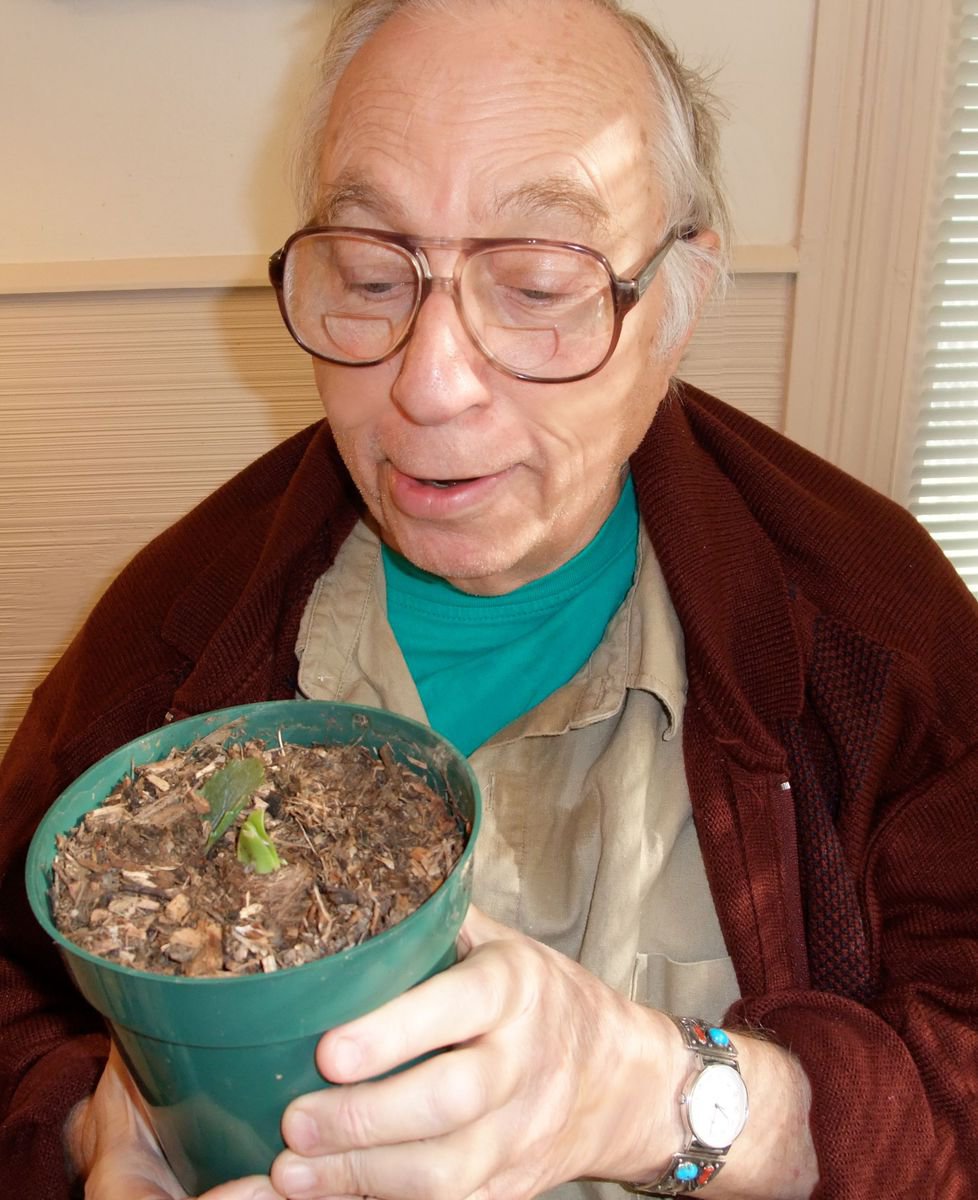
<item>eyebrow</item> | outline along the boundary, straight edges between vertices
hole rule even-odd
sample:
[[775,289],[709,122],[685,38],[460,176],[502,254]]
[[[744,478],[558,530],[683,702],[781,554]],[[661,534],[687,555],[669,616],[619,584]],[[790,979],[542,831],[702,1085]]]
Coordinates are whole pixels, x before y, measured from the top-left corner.
[[353,207],[364,209],[389,222],[393,226],[405,229],[406,213],[393,195],[377,187],[361,177],[350,175],[341,177],[321,190],[313,218],[314,224],[330,224],[343,209]]
[[[496,194],[488,208],[489,216],[498,217],[513,211],[529,216],[544,216],[557,212],[566,214],[582,222],[591,234],[608,234],[614,227],[610,212],[598,196],[571,176],[556,174],[517,185],[504,192]],[[342,176],[322,189],[313,217],[313,224],[331,224],[344,209],[353,207],[363,209],[401,229],[406,229],[408,223],[405,211],[394,195],[356,175]]]
[[565,213],[581,221],[592,233],[607,234],[611,232],[613,224],[610,212],[598,196],[570,175],[555,174],[518,185],[496,197],[492,209],[493,215],[501,215],[510,209],[530,215],[547,215],[556,211]]

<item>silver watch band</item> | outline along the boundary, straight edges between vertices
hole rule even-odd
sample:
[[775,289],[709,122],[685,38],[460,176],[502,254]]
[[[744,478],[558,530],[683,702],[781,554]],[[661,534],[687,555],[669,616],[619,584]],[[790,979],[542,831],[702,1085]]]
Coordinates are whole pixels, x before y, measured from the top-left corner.
[[[631,1183],[627,1185],[631,1192],[654,1197],[668,1197],[692,1194],[711,1181],[724,1166],[729,1146],[720,1148],[706,1146],[699,1142],[687,1125],[687,1140],[682,1150],[674,1155],[665,1172],[657,1179],[643,1183]],[[670,1016],[682,1035],[686,1047],[697,1056],[698,1066],[693,1078],[713,1063],[721,1063],[734,1068],[739,1073],[736,1049],[725,1031],[704,1021],[689,1017]],[[683,1103],[690,1089],[689,1082],[684,1090]]]

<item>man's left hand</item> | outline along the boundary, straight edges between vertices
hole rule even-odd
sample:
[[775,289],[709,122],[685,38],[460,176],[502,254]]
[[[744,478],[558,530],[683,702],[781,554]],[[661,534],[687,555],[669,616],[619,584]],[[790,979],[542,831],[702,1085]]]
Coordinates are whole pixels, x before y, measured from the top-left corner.
[[[462,1200],[477,1193],[529,1198],[563,1181],[584,1176],[625,1179],[648,1173],[680,1141],[676,1081],[682,1077],[681,1049],[670,1021],[661,1014],[630,1003],[570,959],[495,922],[472,907],[459,935],[459,963],[373,1012],[325,1035],[317,1047],[317,1066],[330,1082],[348,1084],[298,1098],[285,1112],[282,1129],[288,1148],[275,1162],[270,1176],[277,1190],[295,1200],[340,1196],[369,1196],[392,1200]],[[444,1051],[384,1079],[376,1077],[439,1049]],[[649,1075],[660,1072],[661,1088]]]

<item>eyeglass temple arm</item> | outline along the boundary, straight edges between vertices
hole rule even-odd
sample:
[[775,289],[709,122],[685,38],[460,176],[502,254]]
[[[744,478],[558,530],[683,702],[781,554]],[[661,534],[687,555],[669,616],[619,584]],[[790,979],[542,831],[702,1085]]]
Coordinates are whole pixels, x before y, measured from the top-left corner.
[[285,259],[284,246],[275,251],[270,257],[268,261],[268,273],[270,281],[275,288],[280,287],[283,281],[284,271],[284,257]]
[[635,294],[636,300],[642,297],[654,278],[666,256],[680,236],[679,232],[674,230],[665,241],[654,256],[634,279]]

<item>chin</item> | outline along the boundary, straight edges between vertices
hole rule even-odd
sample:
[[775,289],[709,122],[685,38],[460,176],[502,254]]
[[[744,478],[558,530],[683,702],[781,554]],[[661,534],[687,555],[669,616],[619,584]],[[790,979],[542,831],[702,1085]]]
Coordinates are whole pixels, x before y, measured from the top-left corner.
[[432,574],[451,580],[477,580],[506,570],[513,565],[508,559],[488,550],[481,551],[477,549],[465,550],[458,548],[439,548],[409,543],[405,546],[398,546],[399,551],[415,565]]
[[513,590],[526,581],[520,570],[522,556],[511,550],[507,553],[497,545],[472,544],[464,545],[434,545],[422,539],[390,542],[402,555],[419,568],[448,581],[461,590],[475,594],[501,594]]

